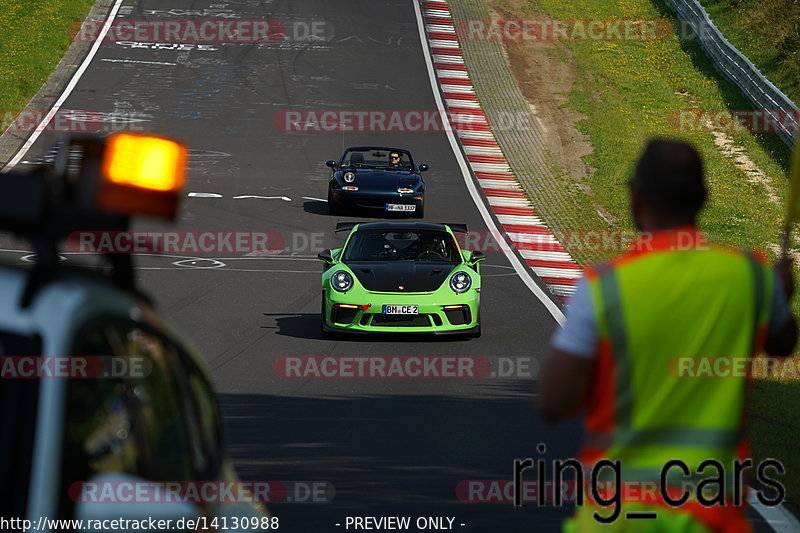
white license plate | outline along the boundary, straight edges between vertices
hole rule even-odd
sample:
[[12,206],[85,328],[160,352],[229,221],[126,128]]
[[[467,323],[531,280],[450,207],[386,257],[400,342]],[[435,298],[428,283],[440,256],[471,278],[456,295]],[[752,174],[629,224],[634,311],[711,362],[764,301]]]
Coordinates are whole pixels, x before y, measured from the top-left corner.
[[382,305],[382,314],[395,314],[410,315],[414,315],[418,314],[419,305]]
[[386,211],[412,212],[416,211],[416,206],[412,204],[386,204]]

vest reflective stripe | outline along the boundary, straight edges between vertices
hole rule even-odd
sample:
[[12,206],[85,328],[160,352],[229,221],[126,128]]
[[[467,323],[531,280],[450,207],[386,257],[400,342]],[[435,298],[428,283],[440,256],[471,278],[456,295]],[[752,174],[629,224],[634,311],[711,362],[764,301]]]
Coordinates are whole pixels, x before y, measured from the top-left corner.
[[630,364],[625,328],[623,324],[624,310],[620,295],[616,270],[609,265],[608,268],[603,267],[599,278],[600,290],[605,308],[604,319],[612,349],[616,371],[615,419],[618,427],[624,430],[630,427],[630,406],[633,401],[630,383]]
[[592,448],[607,449],[613,444],[616,437],[618,443],[628,445],[673,444],[682,446],[725,447],[738,445],[743,436],[742,430],[722,430],[699,428],[682,428],[678,427],[672,428],[666,427],[654,429],[618,431],[614,434],[599,432],[590,432],[586,437],[586,444]]
[[[613,418],[607,434],[594,428],[587,437],[586,448],[605,449],[604,457],[623,460],[623,472],[659,472],[668,459],[685,457],[691,469],[705,458],[716,458],[727,464],[735,458],[737,445],[742,439],[741,417],[744,405],[745,377],[716,378],[698,385],[698,380],[667,375],[667,364],[671,357],[722,356],[734,358],[748,357],[758,349],[769,317],[772,292],[772,275],[756,257],[725,249],[706,250],[660,251],[642,254],[629,261],[597,267],[589,280],[600,337],[611,347],[615,382]],[[724,293],[715,288],[716,272],[740,290]],[[663,279],[653,283],[652,292],[648,293],[653,273],[665,274],[678,273],[666,283]],[[710,282],[699,286],[691,270],[695,269]],[[661,331],[652,324],[663,316],[665,322]],[[721,353],[697,353],[691,350],[709,348]],[[718,327],[706,317],[707,312],[721,321]],[[659,308],[662,298],[668,302],[667,309]],[[695,404],[698,409],[685,409]]]

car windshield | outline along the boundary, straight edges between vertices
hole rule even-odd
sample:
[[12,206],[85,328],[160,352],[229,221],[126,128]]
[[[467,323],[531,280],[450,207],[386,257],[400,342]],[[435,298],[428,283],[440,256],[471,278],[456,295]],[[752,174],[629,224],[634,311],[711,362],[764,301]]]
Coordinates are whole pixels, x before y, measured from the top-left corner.
[[344,262],[375,261],[410,261],[456,263],[460,261],[458,249],[451,235],[445,231],[425,230],[361,230],[352,235],[348,243],[343,256]]
[[401,170],[406,171],[415,169],[410,153],[400,150],[367,149],[365,150],[352,150],[347,152],[344,156],[341,163],[341,168],[366,168],[392,170]]

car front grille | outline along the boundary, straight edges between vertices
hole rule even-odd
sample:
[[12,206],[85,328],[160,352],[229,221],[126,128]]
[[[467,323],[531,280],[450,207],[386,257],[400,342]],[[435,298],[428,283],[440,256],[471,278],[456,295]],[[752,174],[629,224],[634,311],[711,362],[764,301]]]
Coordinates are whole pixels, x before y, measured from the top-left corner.
[[355,318],[357,313],[357,309],[347,308],[342,308],[338,306],[334,306],[331,319],[333,323],[344,324],[351,324]]
[[471,322],[471,315],[469,307],[464,307],[464,308],[445,310],[445,315],[452,326],[453,325],[460,325],[467,324]]
[[426,314],[412,315],[399,315],[373,314],[371,325],[373,326],[398,327],[431,327],[431,322],[430,315]]
[[361,198],[355,201],[356,205],[360,207],[371,208],[384,208],[386,203],[389,203],[384,199],[379,199]]

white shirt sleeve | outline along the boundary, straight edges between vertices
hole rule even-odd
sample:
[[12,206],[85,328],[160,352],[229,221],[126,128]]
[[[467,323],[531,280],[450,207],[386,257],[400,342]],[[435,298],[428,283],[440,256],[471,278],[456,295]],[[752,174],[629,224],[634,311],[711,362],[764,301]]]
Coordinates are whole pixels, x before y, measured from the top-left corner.
[[566,320],[563,326],[557,330],[552,339],[552,347],[567,352],[575,356],[586,358],[594,358],[597,352],[598,342],[598,334],[596,320],[589,290],[589,284],[585,276],[579,282],[575,292],[571,298],[566,310]]

